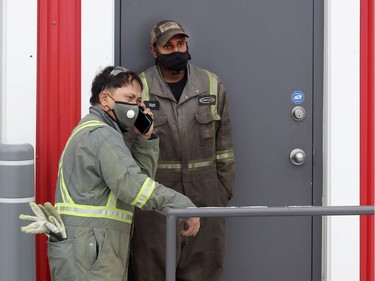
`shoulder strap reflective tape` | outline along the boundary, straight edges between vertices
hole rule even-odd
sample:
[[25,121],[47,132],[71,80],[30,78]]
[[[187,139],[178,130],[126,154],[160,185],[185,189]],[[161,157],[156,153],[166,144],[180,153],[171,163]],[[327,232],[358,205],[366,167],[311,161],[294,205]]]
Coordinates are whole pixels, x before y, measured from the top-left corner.
[[109,208],[115,208],[117,204],[117,198],[112,191],[111,193],[110,191],[109,197],[107,201],[106,207]]
[[215,75],[211,72],[207,70],[204,70],[207,72],[209,79],[209,81],[210,95],[214,95],[216,98],[216,103],[213,105],[211,105],[211,113],[214,120],[220,120],[220,116],[218,114],[217,109],[218,99],[217,95],[218,79],[216,75]]
[[80,131],[85,128],[98,126],[106,126],[108,125],[100,121],[92,120],[83,123],[76,127],[68,140],[60,159],[59,167],[60,189],[62,195],[63,203],[56,203],[56,207],[57,211],[61,214],[84,217],[91,217],[111,219],[127,223],[132,223],[133,216],[132,212],[116,208],[117,202],[117,197],[110,191],[106,206],[93,206],[89,205],[75,204],[68,191],[65,184],[64,179],[62,166],[63,160],[63,156],[68,145],[72,138]]
[[60,180],[60,191],[64,202],[73,203],[75,203],[74,202],[69,193],[67,189],[64,181],[62,165],[63,161],[63,158],[68,145],[72,138],[81,130],[89,127],[108,126],[108,125],[103,122],[95,120],[90,121],[84,122],[76,127],[73,131],[67,142],[60,158],[58,171]]
[[62,160],[63,157],[66,149],[69,143],[76,133],[77,133],[83,129],[88,127],[103,126],[101,125],[109,126],[103,122],[95,120],[93,120],[91,121],[83,122],[83,123],[79,125],[75,128],[67,141],[67,142],[61,156],[59,164],[59,168],[61,166]]
[[133,214],[132,212],[115,208],[109,208],[106,206],[96,206],[75,204],[61,203],[55,203],[55,207],[59,214],[76,216],[81,217],[87,217],[102,218],[111,219],[131,224],[133,218]]
[[93,121],[88,121],[83,123],[79,125],[74,129],[72,133],[68,139],[64,149],[60,158],[59,164],[59,168],[60,168],[62,164],[62,160],[65,152],[68,145],[71,140],[75,135],[77,133],[83,129],[88,127],[103,126],[109,126],[103,122],[95,120],[91,120]]
[[155,188],[156,184],[151,178],[147,177],[142,186],[136,197],[132,203],[130,204],[139,208],[142,208],[147,201],[150,197],[152,193]]
[[64,175],[63,174],[63,169],[61,168],[60,167],[59,172],[60,191],[62,198],[63,202],[66,202],[73,203],[73,201],[65,185],[65,183],[63,179]]
[[227,150],[217,151],[216,154],[216,160],[219,161],[223,162],[224,161],[234,160],[234,154],[233,149],[229,149]]
[[149,101],[150,99],[149,93],[149,89],[146,77],[144,72],[142,72],[139,76],[143,84],[142,99],[144,101]]

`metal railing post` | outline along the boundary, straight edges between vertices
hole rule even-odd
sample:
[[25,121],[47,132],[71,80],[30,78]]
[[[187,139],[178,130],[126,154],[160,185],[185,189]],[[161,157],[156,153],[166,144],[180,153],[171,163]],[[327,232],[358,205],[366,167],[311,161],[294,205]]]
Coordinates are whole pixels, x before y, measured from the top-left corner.
[[296,206],[274,207],[259,206],[257,207],[217,207],[199,208],[177,209],[170,209],[167,214],[166,221],[166,281],[175,281],[176,249],[176,219],[180,217],[250,217],[273,216],[319,216],[352,215],[375,215],[375,206]]
[[175,275],[176,253],[176,221],[177,217],[174,215],[169,215],[168,217],[167,215],[166,236],[166,280],[169,281],[175,281]]

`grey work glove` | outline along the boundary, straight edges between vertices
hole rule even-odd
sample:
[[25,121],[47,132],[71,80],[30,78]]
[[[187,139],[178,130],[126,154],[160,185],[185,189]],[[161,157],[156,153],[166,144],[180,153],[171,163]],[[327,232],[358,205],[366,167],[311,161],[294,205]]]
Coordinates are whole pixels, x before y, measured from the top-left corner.
[[48,220],[55,225],[59,230],[63,238],[66,239],[67,237],[65,227],[60,215],[54,207],[50,202],[45,202],[44,204],[44,208],[48,214]]
[[[43,221],[39,220],[40,221],[35,221],[26,226],[22,227],[21,226],[21,231],[26,233],[33,234],[38,234],[43,233],[51,240],[49,241],[55,242],[64,240],[60,232],[57,227],[53,224],[47,221]],[[24,215],[20,214],[20,219],[33,221],[36,217]]]
[[61,241],[67,238],[63,236],[58,227],[49,221],[48,221],[46,216],[41,207],[34,202],[30,202],[29,204],[31,208],[35,215],[35,216],[26,215],[22,214],[18,217],[22,220],[32,221],[33,222],[24,227],[21,227],[21,231],[26,233],[35,234],[43,233],[53,242]]

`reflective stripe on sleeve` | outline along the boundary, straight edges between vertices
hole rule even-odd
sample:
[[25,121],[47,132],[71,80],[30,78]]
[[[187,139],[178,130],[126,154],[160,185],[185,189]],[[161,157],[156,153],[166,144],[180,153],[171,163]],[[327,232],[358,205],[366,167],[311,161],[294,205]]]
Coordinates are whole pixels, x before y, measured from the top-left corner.
[[216,154],[216,160],[219,161],[223,161],[234,160],[234,154],[233,149],[227,149],[229,150],[217,151]]
[[130,204],[139,208],[142,208],[147,201],[150,197],[152,193],[155,188],[156,184],[151,178],[147,177],[141,188],[133,202]]

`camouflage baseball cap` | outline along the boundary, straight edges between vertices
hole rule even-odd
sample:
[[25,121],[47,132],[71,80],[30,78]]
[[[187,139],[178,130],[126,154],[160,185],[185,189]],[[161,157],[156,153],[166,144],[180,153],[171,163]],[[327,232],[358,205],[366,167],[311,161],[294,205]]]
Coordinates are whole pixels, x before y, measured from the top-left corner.
[[173,35],[181,34],[187,37],[189,37],[186,33],[182,25],[179,23],[175,21],[169,20],[165,20],[158,23],[152,28],[151,33],[151,45],[154,45],[154,43],[157,43],[161,45],[165,45],[171,37],[175,36]]

